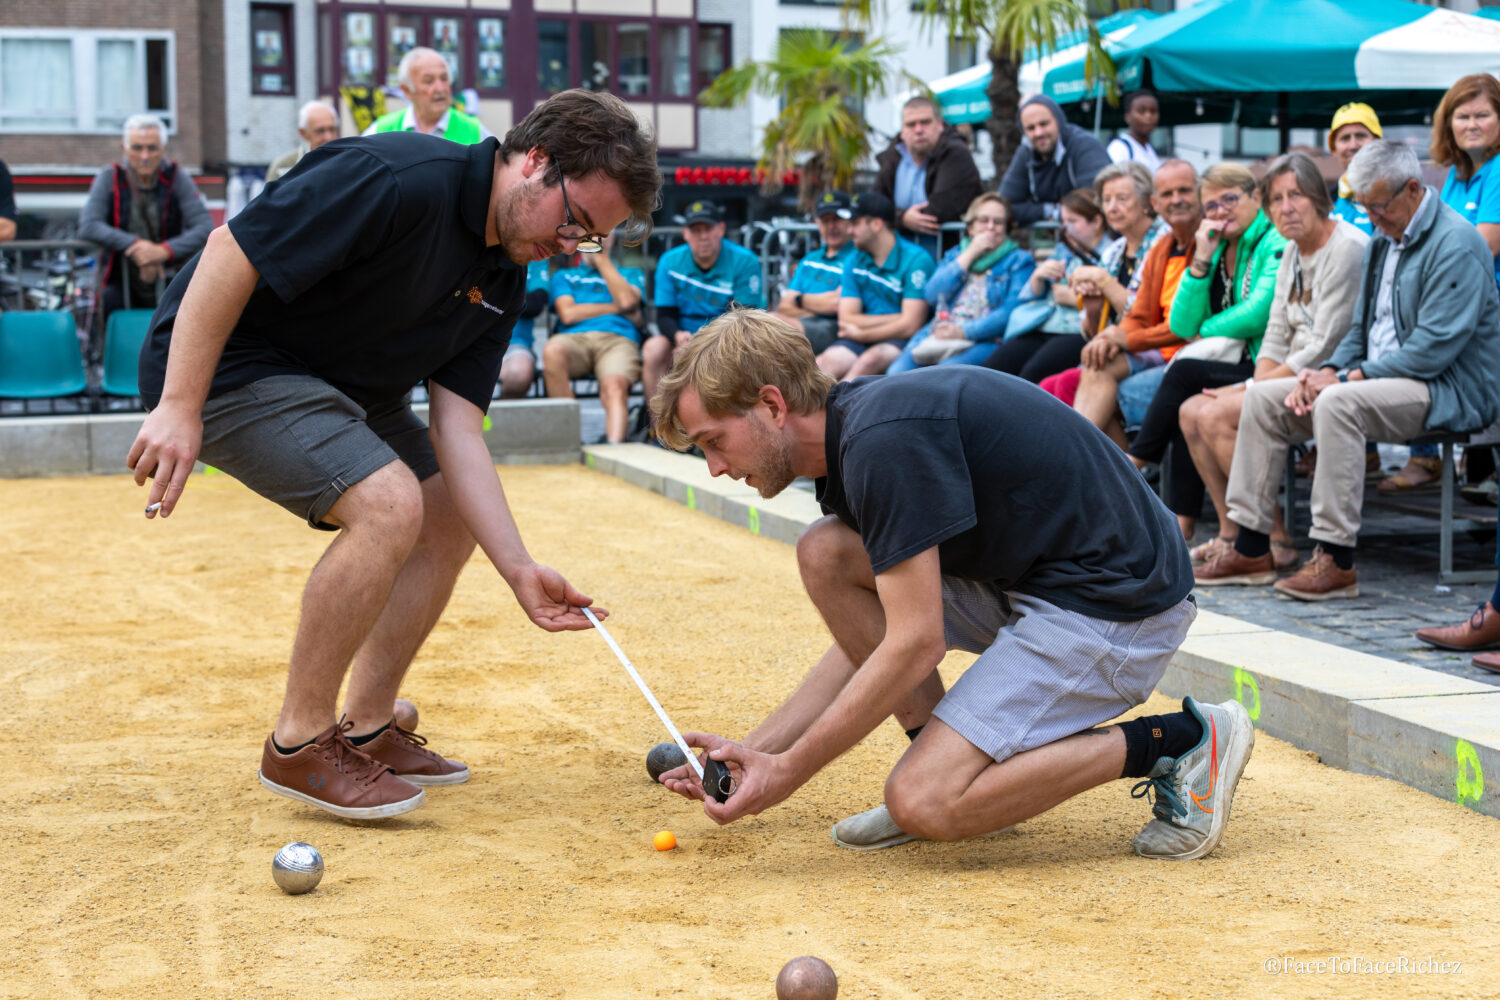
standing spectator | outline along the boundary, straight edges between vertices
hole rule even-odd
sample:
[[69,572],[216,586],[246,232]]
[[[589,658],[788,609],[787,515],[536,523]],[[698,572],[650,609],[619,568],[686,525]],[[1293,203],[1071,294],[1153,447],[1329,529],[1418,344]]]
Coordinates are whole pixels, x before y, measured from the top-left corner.
[[1151,137],[1159,122],[1159,103],[1155,93],[1142,89],[1126,94],[1122,101],[1124,118],[1128,131],[1116,136],[1105,149],[1113,163],[1139,162],[1152,174],[1161,164],[1160,156],[1151,143]]
[[125,162],[108,165],[96,175],[81,213],[79,236],[105,248],[101,282],[103,288],[101,316],[124,307],[127,271],[130,307],[155,307],[168,265],[181,265],[204,247],[213,225],[202,196],[186,170],[165,156],[167,141],[166,125],[156,116],[141,114],[127,118],[123,131]]
[[[1036,265],[1034,257],[1010,239],[1009,207],[1002,196],[987,192],[975,199],[965,216],[969,235],[948,253],[926,283],[924,293],[927,303],[936,309],[935,319],[915,334],[886,372],[895,374],[928,364],[977,364],[993,352],[993,343],[1004,333],[1013,309],[1021,300]],[[924,358],[920,345],[924,343],[939,349]]]
[[839,309],[839,339],[816,358],[819,368],[838,380],[883,373],[928,318],[925,287],[936,266],[931,256],[919,246],[895,234],[896,208],[886,196],[873,191],[855,197],[851,211],[853,216],[852,239],[857,251],[844,268]]
[[297,129],[302,140],[297,147],[275,160],[267,169],[265,179],[267,183],[275,180],[290,170],[309,152],[330,141],[339,137],[339,119],[336,111],[323,101],[308,101],[299,109]]
[[958,221],[982,188],[978,170],[969,147],[954,127],[945,125],[938,106],[924,95],[909,99],[902,109],[902,126],[898,138],[876,158],[878,173],[873,189],[893,202],[898,212],[897,234],[912,240],[934,257],[939,253],[939,224]]
[[1020,117],[1024,138],[1004,177],[999,189],[1012,205],[1015,225],[1028,226],[1042,220],[1060,220],[1062,196],[1073,190],[1094,185],[1095,176],[1111,162],[1108,153],[1087,130],[1067,122],[1059,106],[1048,97],[1035,96],[1022,103]]
[[362,134],[367,135],[397,131],[417,131],[438,136],[463,144],[473,144],[492,137],[492,133],[476,118],[452,107],[452,85],[447,61],[434,49],[419,46],[407,51],[398,65],[399,86],[410,104],[405,109],[388,113],[375,120]]
[[[1368,142],[1382,137],[1383,133],[1378,117],[1372,108],[1366,104],[1356,102],[1346,104],[1337,110],[1332,120],[1327,140],[1328,148],[1341,162],[1346,172],[1354,155]],[[1358,228],[1367,235],[1373,235],[1373,225],[1365,209],[1353,200],[1346,173],[1338,179],[1332,213]]]
[[808,338],[815,355],[829,347],[837,337],[837,313],[844,265],[855,252],[850,236],[850,198],[841,191],[829,191],[820,198],[815,209],[815,218],[822,240],[821,247],[800,261],[778,304],[777,313],[795,323]]
[[499,379],[502,399],[519,398],[528,394],[536,378],[535,329],[536,318],[549,306],[552,269],[555,262],[566,261],[567,257],[555,256],[546,260],[530,262],[527,267],[526,291],[522,306],[503,358]]
[[661,335],[650,337],[642,347],[643,363],[642,381],[646,399],[652,398],[658,380],[666,373],[677,350],[684,346],[698,328],[736,305],[764,308],[759,258],[749,250],[725,238],[726,227],[721,208],[710,201],[691,202],[684,217],[684,244],[667,251],[658,261],[655,273],[656,322]]
[[1379,140],[1366,144],[1349,165],[1350,186],[1382,234],[1367,247],[1352,326],[1326,363],[1291,377],[1254,383],[1247,390],[1227,490],[1229,517],[1240,527],[1233,548],[1194,572],[1200,584],[1267,584],[1276,579],[1269,538],[1281,471],[1289,444],[1315,436],[1321,452],[1312,480],[1312,538],[1320,545],[1296,575],[1275,582],[1276,591],[1298,599],[1313,601],[1358,596],[1354,556],[1363,498],[1366,436],[1399,441],[1436,429],[1477,430],[1496,419],[1500,366],[1500,297],[1493,276],[1492,254],[1479,233],[1422,183],[1416,154],[1403,144]]
[[544,377],[549,398],[572,399],[570,380],[592,373],[598,382],[600,400],[605,412],[605,439],[610,443],[623,443],[627,429],[629,391],[641,372],[640,341],[643,322],[641,307],[645,289],[645,274],[640,268],[618,268],[609,256],[615,241],[612,234],[605,240],[601,253],[581,253],[579,266],[558,271],[551,279],[551,300],[559,325],[544,347]]
[[15,239],[17,231],[17,220],[18,216],[14,198],[14,189],[12,177],[4,162],[0,160],[0,242],[6,242]]
[[[1265,332],[1251,381],[1207,389],[1183,402],[1177,414],[1185,444],[1218,515],[1219,535],[1191,551],[1194,563],[1209,561],[1231,548],[1239,529],[1229,517],[1225,495],[1246,387],[1253,381],[1292,377],[1304,369],[1321,366],[1350,327],[1360,275],[1360,265],[1369,237],[1348,221],[1331,214],[1331,196],[1314,161],[1301,154],[1287,154],[1271,162],[1265,175],[1266,207],[1279,233],[1289,241],[1282,257]],[[1277,569],[1290,568],[1298,559],[1277,507],[1271,535],[1273,563]],[[1177,376],[1171,369],[1157,397],[1179,395],[1167,385]],[[1180,360],[1173,368],[1196,364]],[[1186,508],[1197,512],[1190,498]]]

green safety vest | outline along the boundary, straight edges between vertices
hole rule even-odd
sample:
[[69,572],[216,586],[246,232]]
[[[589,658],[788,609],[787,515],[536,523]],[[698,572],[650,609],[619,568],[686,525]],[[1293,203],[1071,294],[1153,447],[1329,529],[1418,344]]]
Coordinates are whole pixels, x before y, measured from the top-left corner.
[[[450,107],[447,127],[443,134],[444,138],[462,144],[475,144],[481,141],[480,123],[478,119]],[[405,110],[385,114],[376,120],[375,129],[376,133],[399,131]]]

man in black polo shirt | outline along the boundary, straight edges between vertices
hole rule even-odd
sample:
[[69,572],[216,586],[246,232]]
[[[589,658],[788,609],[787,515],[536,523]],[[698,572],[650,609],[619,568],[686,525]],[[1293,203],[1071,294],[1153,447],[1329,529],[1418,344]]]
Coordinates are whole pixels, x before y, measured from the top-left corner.
[[[157,311],[139,365],[142,396],[151,411],[127,458],[138,483],[153,478],[146,516],[172,514],[196,458],[218,467],[319,529],[340,531],[307,582],[282,711],[263,751],[260,778],[267,789],[349,818],[381,818],[419,807],[425,785],[464,782],[468,769],[425,748],[423,739],[393,724],[393,704],[408,665],[445,606],[458,573],[477,541],[535,624],[550,631],[591,627],[577,608],[591,603],[555,571],[533,562],[519,536],[482,435],[482,423],[523,296],[527,261],[591,248],[628,219],[627,237],[637,242],[647,230],[660,186],[654,143],[621,100],[575,89],[541,104],[500,141],[464,146],[412,133],[333,141],[314,151],[212,236],[202,255],[177,275]],[[430,399],[431,430],[410,411],[409,390],[425,379]],[[343,714],[336,712],[337,690],[353,662]]]
[[[836,641],[797,690],[742,742],[689,733],[686,740],[737,771],[738,787],[724,804],[705,799],[704,811],[719,824],[772,807],[893,714],[914,741],[886,782],[883,806],[839,822],[832,833],[839,846],[870,850],[918,839],[958,840],[1011,826],[1101,783],[1123,777],[1144,778],[1132,794],[1155,795],[1154,817],[1133,841],[1138,854],[1165,859],[1201,858],[1218,843],[1255,736],[1248,715],[1236,701],[1207,707],[1187,697],[1181,712],[1095,729],[1146,700],[1194,618],[1189,557],[1172,517],[1117,448],[1083,417],[1023,380],[977,367],[950,366],[838,384],[819,371],[806,338],[766,313],[745,310],[712,321],[687,346],[653,398],[656,436],[671,448],[701,447],[713,475],[730,475],[771,498],[800,475],[814,477],[826,516],[797,543],[803,582]],[[937,669],[948,647],[978,653],[978,659],[946,693]],[[704,798],[683,765],[660,779],[680,795]]]

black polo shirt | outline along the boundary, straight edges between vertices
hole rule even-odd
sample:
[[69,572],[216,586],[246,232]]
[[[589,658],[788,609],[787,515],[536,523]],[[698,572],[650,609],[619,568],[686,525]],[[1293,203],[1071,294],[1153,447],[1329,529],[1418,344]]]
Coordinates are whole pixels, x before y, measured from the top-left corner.
[[[419,382],[430,379],[486,410],[524,294],[525,270],[508,261],[500,246],[485,247],[485,227],[498,140],[468,146],[417,133],[387,133],[333,141],[308,154],[289,174],[271,184],[228,223],[230,231],[261,277],[227,344],[212,380],[211,397],[274,374],[312,374],[364,405],[400,398]],[[160,402],[174,320],[200,255],[176,276],[158,307],[140,361],[140,387],[147,406]]]

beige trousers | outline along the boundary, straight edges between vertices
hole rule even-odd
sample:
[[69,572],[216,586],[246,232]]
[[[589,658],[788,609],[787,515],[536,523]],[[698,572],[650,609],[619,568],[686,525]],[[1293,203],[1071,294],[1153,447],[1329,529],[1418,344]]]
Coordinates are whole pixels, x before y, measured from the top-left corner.
[[1296,384],[1295,377],[1255,382],[1246,390],[1226,495],[1231,521],[1264,535],[1271,532],[1278,488],[1282,478],[1288,447],[1311,437],[1317,442],[1318,456],[1311,489],[1312,540],[1354,547],[1360,525],[1364,485],[1366,441],[1401,442],[1424,433],[1431,397],[1425,381],[1399,378],[1383,378],[1333,384],[1320,393],[1310,414],[1297,416],[1284,402]]

